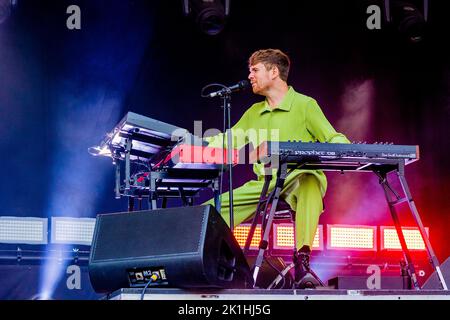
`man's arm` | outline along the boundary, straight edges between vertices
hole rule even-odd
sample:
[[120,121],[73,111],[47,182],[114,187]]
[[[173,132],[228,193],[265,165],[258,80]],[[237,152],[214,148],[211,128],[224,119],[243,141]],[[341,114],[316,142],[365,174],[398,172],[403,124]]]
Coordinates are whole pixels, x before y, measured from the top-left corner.
[[313,137],[315,137],[319,142],[340,143],[350,143],[346,136],[336,131],[329,122],[325,116],[317,103],[315,99],[311,99],[307,106],[306,119],[306,123],[307,129]]
[[[247,131],[248,127],[248,112],[245,112],[243,116],[239,120],[231,129],[232,135],[232,144],[233,148],[239,149],[248,143]],[[212,136],[203,138],[205,139],[203,140],[209,142],[208,146],[219,148],[223,148],[223,137],[225,137],[225,148],[227,148],[228,144],[227,140],[227,136],[222,133]]]

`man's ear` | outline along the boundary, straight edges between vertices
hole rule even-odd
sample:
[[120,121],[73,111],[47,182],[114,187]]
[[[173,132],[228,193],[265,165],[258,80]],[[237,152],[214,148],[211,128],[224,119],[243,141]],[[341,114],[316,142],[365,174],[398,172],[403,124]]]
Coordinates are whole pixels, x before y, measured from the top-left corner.
[[278,67],[274,65],[271,70],[272,79],[274,79],[278,77],[279,77],[280,74],[279,71]]

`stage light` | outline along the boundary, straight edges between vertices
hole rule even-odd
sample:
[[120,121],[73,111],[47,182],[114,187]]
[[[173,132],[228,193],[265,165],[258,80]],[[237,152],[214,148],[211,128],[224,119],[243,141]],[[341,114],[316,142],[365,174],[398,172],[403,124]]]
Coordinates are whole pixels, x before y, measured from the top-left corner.
[[89,153],[94,156],[111,156],[111,152],[108,146],[106,145],[101,146],[89,147],[88,150]]
[[327,248],[330,250],[347,250],[370,251],[377,251],[376,240],[376,226],[346,225],[327,225]]
[[2,216],[0,219],[0,243],[9,243],[32,244],[47,244],[47,232],[48,218],[18,217],[10,217]]
[[52,217],[51,222],[51,243],[70,244],[91,245],[95,224],[96,219],[92,218],[79,218],[57,217]]
[[229,13],[230,0],[183,0],[183,11],[186,16],[192,14],[200,30],[206,34],[211,35],[216,35],[220,33],[225,27],[226,19],[228,17]]
[[[413,0],[406,1],[396,0],[385,0],[385,9],[387,21],[393,23],[400,33],[403,36],[411,42],[415,43],[423,40],[425,28],[425,24],[427,20],[428,12],[428,0],[415,1]],[[423,12],[418,8],[423,6]]]
[[[401,246],[395,227],[391,226],[380,226],[381,236],[381,241],[380,246],[381,250],[401,250]],[[417,227],[402,227],[402,229],[406,244],[408,249],[413,250],[425,250],[425,245],[421,236],[420,232]],[[429,228],[425,228],[427,235],[429,235]]]
[[[245,247],[246,240],[248,236],[251,226],[251,224],[242,224],[235,227],[233,232],[236,239],[241,248]],[[250,246],[250,249],[258,249],[259,243],[261,239],[261,229],[260,225],[258,225],[255,230]]]
[[[273,226],[273,242],[271,245],[272,248],[278,250],[287,250],[292,251],[294,250],[295,242],[294,228],[293,224],[285,223],[274,223]],[[234,235],[239,245],[243,248],[245,244],[248,234],[250,230],[251,224],[242,224],[234,228]],[[323,250],[323,226],[319,225],[316,231],[315,237],[313,243],[313,249],[318,250]],[[250,249],[258,249],[261,238],[261,226],[257,225],[253,238],[251,242]]]
[[[274,238],[274,242],[273,247],[275,249],[280,249],[293,250],[295,246],[294,224],[289,224],[282,223],[280,224],[274,224],[273,234]],[[315,250],[323,250],[323,225],[318,225],[313,242],[312,247]]]

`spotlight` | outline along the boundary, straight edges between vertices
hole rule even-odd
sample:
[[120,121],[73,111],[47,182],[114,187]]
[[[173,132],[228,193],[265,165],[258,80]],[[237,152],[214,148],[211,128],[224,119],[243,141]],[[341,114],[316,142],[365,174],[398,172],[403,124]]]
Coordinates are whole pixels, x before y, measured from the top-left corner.
[[[428,14],[428,0],[417,1],[385,0],[385,10],[387,21],[393,23],[400,33],[403,36],[411,42],[416,43],[422,41],[424,36],[425,26]],[[418,9],[422,4],[423,12]]]
[[226,17],[228,17],[229,13],[230,0],[183,0],[183,13],[187,16],[192,14],[197,24],[201,31],[209,35],[217,35],[224,29],[226,21]]
[[43,293],[38,293],[34,295],[31,298],[30,296],[30,300],[54,300],[51,297],[49,292],[41,292]]

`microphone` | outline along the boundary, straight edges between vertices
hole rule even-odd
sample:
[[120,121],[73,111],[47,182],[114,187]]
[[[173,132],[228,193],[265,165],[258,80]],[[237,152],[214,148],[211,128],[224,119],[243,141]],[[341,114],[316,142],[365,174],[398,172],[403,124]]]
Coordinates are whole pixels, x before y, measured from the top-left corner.
[[206,97],[212,98],[218,96],[222,96],[226,94],[243,90],[249,87],[251,85],[250,84],[247,80],[244,80],[240,81],[236,84],[229,87],[224,88],[218,91],[213,92],[207,95]]

